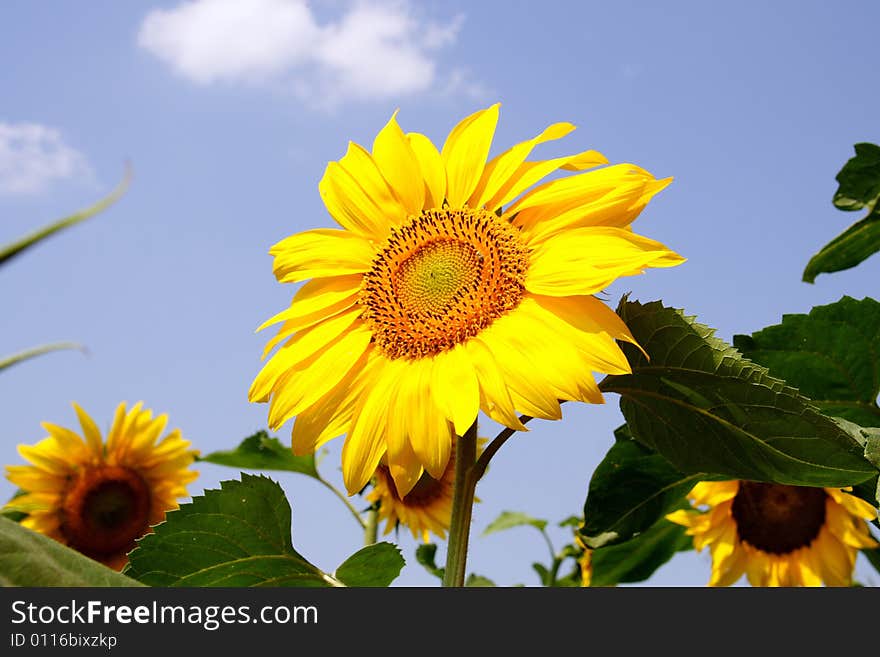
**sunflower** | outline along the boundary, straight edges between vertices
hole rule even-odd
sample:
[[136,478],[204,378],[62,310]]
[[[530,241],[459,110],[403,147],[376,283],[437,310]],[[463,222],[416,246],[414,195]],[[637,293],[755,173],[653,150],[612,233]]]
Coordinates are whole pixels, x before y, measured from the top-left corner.
[[[511,429],[523,430],[518,413],[545,419],[560,419],[560,399],[603,403],[593,373],[627,374],[631,369],[615,340],[634,341],[624,323],[594,295],[620,277],[679,264],[684,260],[661,244],[631,232],[630,225],[648,201],[672,179],[657,180],[638,165],[622,164],[586,171],[609,162],[595,150],[548,160],[527,160],[535,145],[566,136],[575,126],[562,122],[488,160],[499,111],[497,104],[468,116],[454,127],[439,151],[424,134],[402,132],[394,114],[374,140],[371,152],[352,142],[341,160],[329,163],[318,188],[326,207],[342,229],[321,228],[294,234],[271,247],[276,278],[283,283],[304,282],[287,308],[259,327],[282,324],[262,356],[281,345],[255,377],[248,395],[252,402],[270,402],[268,422],[274,430],[293,417],[292,446],[296,454],[310,454],[327,441],[343,433],[342,470],[349,495],[362,490],[384,457],[399,495],[407,496],[425,472],[440,481],[451,456],[451,431],[463,436],[481,411]],[[557,170],[581,172],[535,185]]]
[[19,445],[18,450],[21,456],[33,465],[6,466],[6,477],[24,492],[7,503],[6,508],[28,514],[20,523],[26,527],[49,536],[117,570],[127,563],[127,554],[135,545],[135,540],[146,534],[151,526],[163,521],[166,510],[177,509],[177,498],[187,496],[186,485],[197,477],[198,473],[188,469],[197,454],[176,428],[159,440],[167,421],[165,414],[153,419],[152,413],[139,402],[126,412],[125,402],[118,406],[105,444],[95,423],[78,404],[73,403],[83,434],[46,422],[41,425],[50,434],[35,445]]
[[735,480],[718,482],[700,482],[688,495],[693,505],[706,507],[707,511],[679,510],[667,515],[668,520],[687,527],[698,551],[709,545],[713,564],[709,586],[730,586],[745,573],[752,586],[820,586],[823,582],[829,586],[850,586],[858,549],[877,547],[865,521],[877,517],[877,511],[869,504],[840,489],[796,486]]
[[[421,537],[424,542],[428,544],[431,532],[441,539],[445,539],[451,519],[455,469],[455,454],[453,449],[446,467],[441,477],[436,479],[425,471],[410,491],[404,497],[399,494],[387,465],[379,464],[371,481],[373,489],[366,497],[369,502],[378,503],[378,521],[385,521],[384,535],[388,534],[400,524],[409,528],[414,539]],[[478,438],[478,451],[484,446],[488,439]],[[451,435],[453,448],[457,437]]]

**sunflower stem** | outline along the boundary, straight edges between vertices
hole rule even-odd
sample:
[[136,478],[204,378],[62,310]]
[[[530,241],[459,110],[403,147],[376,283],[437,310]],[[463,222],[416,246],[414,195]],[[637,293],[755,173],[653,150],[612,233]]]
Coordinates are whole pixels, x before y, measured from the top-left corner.
[[460,587],[464,585],[468,544],[475,489],[478,477],[473,476],[476,462],[477,430],[476,419],[463,436],[458,436],[456,441],[455,464],[455,474],[453,492],[452,510],[443,583],[443,587]]
[[364,530],[364,545],[368,546],[376,543],[378,538],[378,508],[374,505],[367,510],[366,519],[366,524]]

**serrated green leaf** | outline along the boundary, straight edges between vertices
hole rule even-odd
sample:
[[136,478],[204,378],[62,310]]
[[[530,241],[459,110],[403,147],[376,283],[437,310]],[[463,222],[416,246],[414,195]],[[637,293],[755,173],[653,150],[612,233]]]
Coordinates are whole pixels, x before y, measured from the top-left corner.
[[339,581],[349,587],[388,587],[394,579],[398,577],[405,563],[398,547],[388,542],[381,542],[364,547],[350,557],[336,569],[335,576]]
[[766,369],[743,358],[737,350],[713,335],[714,331],[685,316],[680,310],[665,307],[659,302],[644,304],[623,299],[617,311],[651,360],[630,344],[622,345],[633,371],[630,375],[608,376],[599,384],[602,391],[621,394],[620,408],[635,439],[658,452],[683,474],[710,473],[726,478],[774,482],[792,485],[842,487],[865,481],[878,473],[864,457],[863,448],[858,439],[831,418],[820,413],[811,401],[781,380],[771,376]]
[[315,478],[319,478],[313,454],[298,456],[294,455],[290,447],[286,447],[276,438],[270,436],[265,430],[261,430],[243,440],[238,447],[232,450],[213,452],[199,458],[199,460],[241,469],[288,471],[301,473]]
[[696,483],[711,477],[704,473],[685,475],[675,468],[663,456],[633,440],[620,440],[615,442],[592,475],[584,508],[584,523],[577,532],[588,547],[596,548],[626,541],[653,526],[658,520],[677,507]]
[[76,350],[85,353],[85,348],[81,345],[77,343],[67,342],[61,342],[57,343],[52,343],[26,349],[12,354],[4,358],[0,359],[0,371],[1,371],[11,366],[41,355],[55,351],[66,350]]
[[335,584],[335,580],[305,560],[293,547],[291,539],[291,509],[280,486],[268,477],[241,473],[241,481],[221,481],[221,489],[206,490],[203,496],[194,497],[192,502],[166,514],[166,520],[155,527],[154,532],[140,539],[136,548],[129,555],[129,575],[148,585],[197,587],[206,586],[242,587],[247,586],[298,586],[317,587]]
[[467,578],[465,582],[465,587],[495,587],[496,585],[493,581],[483,576],[471,573]]
[[611,586],[621,583],[632,583],[646,580],[660,567],[671,559],[676,552],[692,549],[692,539],[685,534],[686,528],[661,519],[653,526],[636,537],[626,542],[597,549],[592,552],[592,575],[590,585],[596,587]]
[[812,308],[809,314],[785,314],[781,323],[760,330],[750,335],[734,335],[734,345],[747,358],[769,369],[770,373],[796,387],[826,414],[844,418],[865,427],[880,426],[880,408],[876,402],[880,391],[880,303],[870,298],[858,300],[845,296],[837,302]]
[[0,586],[47,587],[125,587],[142,586],[142,584],[111,569],[50,538],[26,528],[6,517],[0,517]]
[[541,531],[545,529],[547,524],[547,520],[536,519],[524,513],[509,511],[503,511],[495,520],[489,524],[483,532],[483,536],[521,526],[531,526]]
[[445,574],[445,568],[436,566],[435,558],[436,560],[437,545],[432,543],[418,545],[416,549],[416,561],[425,568],[429,573],[442,580]]
[[131,169],[127,167],[123,179],[111,193],[93,205],[69,216],[46,225],[9,244],[0,247],[0,265],[4,264],[17,255],[57,232],[75,225],[98,214],[116,202],[127,191],[131,178]]
[[846,162],[836,177],[839,186],[832,199],[833,204],[840,210],[850,211],[874,207],[880,194],[880,147],[872,143],[863,142],[854,145],[854,149],[856,154]]

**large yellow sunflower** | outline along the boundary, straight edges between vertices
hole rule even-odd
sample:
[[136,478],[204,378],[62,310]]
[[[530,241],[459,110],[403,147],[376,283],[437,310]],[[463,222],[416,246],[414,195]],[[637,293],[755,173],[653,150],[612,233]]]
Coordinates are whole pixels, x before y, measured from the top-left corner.
[[677,510],[666,518],[687,528],[698,551],[709,545],[713,564],[709,586],[730,586],[744,574],[753,586],[821,586],[850,586],[858,549],[877,547],[865,521],[877,517],[877,511],[869,504],[839,489],[803,487],[735,480],[719,482],[700,482],[688,493],[691,503],[706,510]]
[[423,134],[402,132],[394,115],[378,134],[370,151],[352,142],[343,158],[328,165],[318,188],[329,212],[343,229],[312,229],[286,238],[271,247],[276,278],[284,284],[305,281],[288,308],[259,327],[282,323],[263,355],[282,345],[254,379],[248,399],[270,403],[269,424],[275,430],[295,415],[291,443],[296,454],[308,454],[337,435],[347,434],[342,451],[343,476],[350,495],[364,488],[384,455],[399,495],[408,495],[426,470],[435,480],[443,477],[451,452],[450,430],[462,436],[480,411],[509,428],[524,430],[517,413],[548,419],[561,418],[559,400],[604,401],[592,373],[627,373],[631,369],[615,340],[634,341],[623,322],[594,295],[618,278],[684,262],[664,245],[633,233],[629,226],[652,197],[669,183],[632,164],[620,164],[536,184],[557,170],[580,171],[608,163],[595,150],[548,160],[527,160],[535,145],[566,136],[575,126],[562,122],[488,160],[498,116],[498,104],[465,117],[450,133],[440,151]]
[[50,435],[34,445],[19,445],[18,452],[33,465],[6,466],[6,477],[25,493],[6,503],[6,508],[28,513],[20,524],[51,537],[115,569],[121,569],[127,561],[126,555],[135,545],[135,540],[146,534],[151,526],[163,521],[166,511],[178,508],[177,499],[187,496],[186,485],[197,477],[198,473],[189,469],[197,454],[176,428],[159,440],[167,421],[165,414],[153,419],[152,413],[139,402],[126,412],[126,403],[119,404],[105,444],[95,423],[79,405],[73,403],[83,434],[46,422],[41,425]]

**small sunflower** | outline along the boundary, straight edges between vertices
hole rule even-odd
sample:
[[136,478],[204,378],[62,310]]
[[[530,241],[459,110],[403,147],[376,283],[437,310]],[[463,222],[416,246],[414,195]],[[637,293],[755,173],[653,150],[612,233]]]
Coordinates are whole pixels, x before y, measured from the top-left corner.
[[197,477],[198,473],[189,469],[197,454],[176,428],[159,440],[167,421],[165,414],[153,419],[152,413],[139,402],[127,411],[125,403],[119,404],[105,444],[95,423],[78,404],[74,404],[83,435],[45,421],[41,425],[50,435],[34,445],[18,445],[19,454],[33,465],[6,466],[6,477],[25,493],[8,502],[5,508],[29,514],[20,523],[26,527],[49,536],[119,571],[127,563],[127,554],[135,545],[135,541],[164,519],[166,511],[178,508],[177,499],[187,496],[186,485]]
[[[453,449],[445,470],[440,478],[436,479],[424,471],[414,487],[404,497],[398,493],[393,477],[385,464],[379,464],[372,480],[373,490],[365,497],[369,502],[378,503],[378,521],[385,521],[384,535],[388,534],[400,524],[409,528],[414,539],[421,537],[424,542],[429,543],[431,533],[444,540],[451,520],[455,470],[455,454]],[[478,438],[478,451],[484,446],[488,439]],[[451,438],[453,447],[456,439],[454,434]]]
[[[669,183],[630,163],[588,171],[609,161],[594,150],[548,160],[528,160],[536,145],[566,136],[575,126],[560,122],[489,160],[488,156],[500,111],[497,104],[466,117],[454,127],[439,151],[424,134],[403,132],[394,115],[374,140],[371,152],[352,142],[341,160],[329,163],[318,188],[324,203],[342,229],[321,228],[295,234],[273,245],[274,272],[280,283],[304,282],[289,307],[260,326],[282,325],[266,347],[264,357],[281,345],[254,379],[248,395],[252,402],[269,402],[269,426],[276,429],[293,417],[292,444],[295,454],[310,454],[331,438],[347,433],[342,452],[343,477],[350,495],[362,490],[384,457],[400,496],[407,496],[426,472],[437,481],[444,476],[451,453],[451,430],[462,436],[481,411],[511,429],[525,430],[517,414],[559,420],[561,399],[604,403],[593,373],[629,374],[630,366],[615,340],[635,341],[619,317],[594,295],[619,277],[642,273],[647,267],[671,267],[684,261],[664,245],[633,233],[630,225],[653,196]],[[580,173],[537,183],[561,170]]]
[[697,507],[706,506],[706,511],[679,510],[667,515],[668,520],[687,527],[698,551],[709,545],[713,564],[709,586],[730,586],[745,574],[752,586],[821,586],[850,586],[858,549],[877,547],[865,521],[877,517],[877,511],[869,504],[840,489],[797,486],[734,480],[718,482],[700,482],[689,493],[690,502]]

